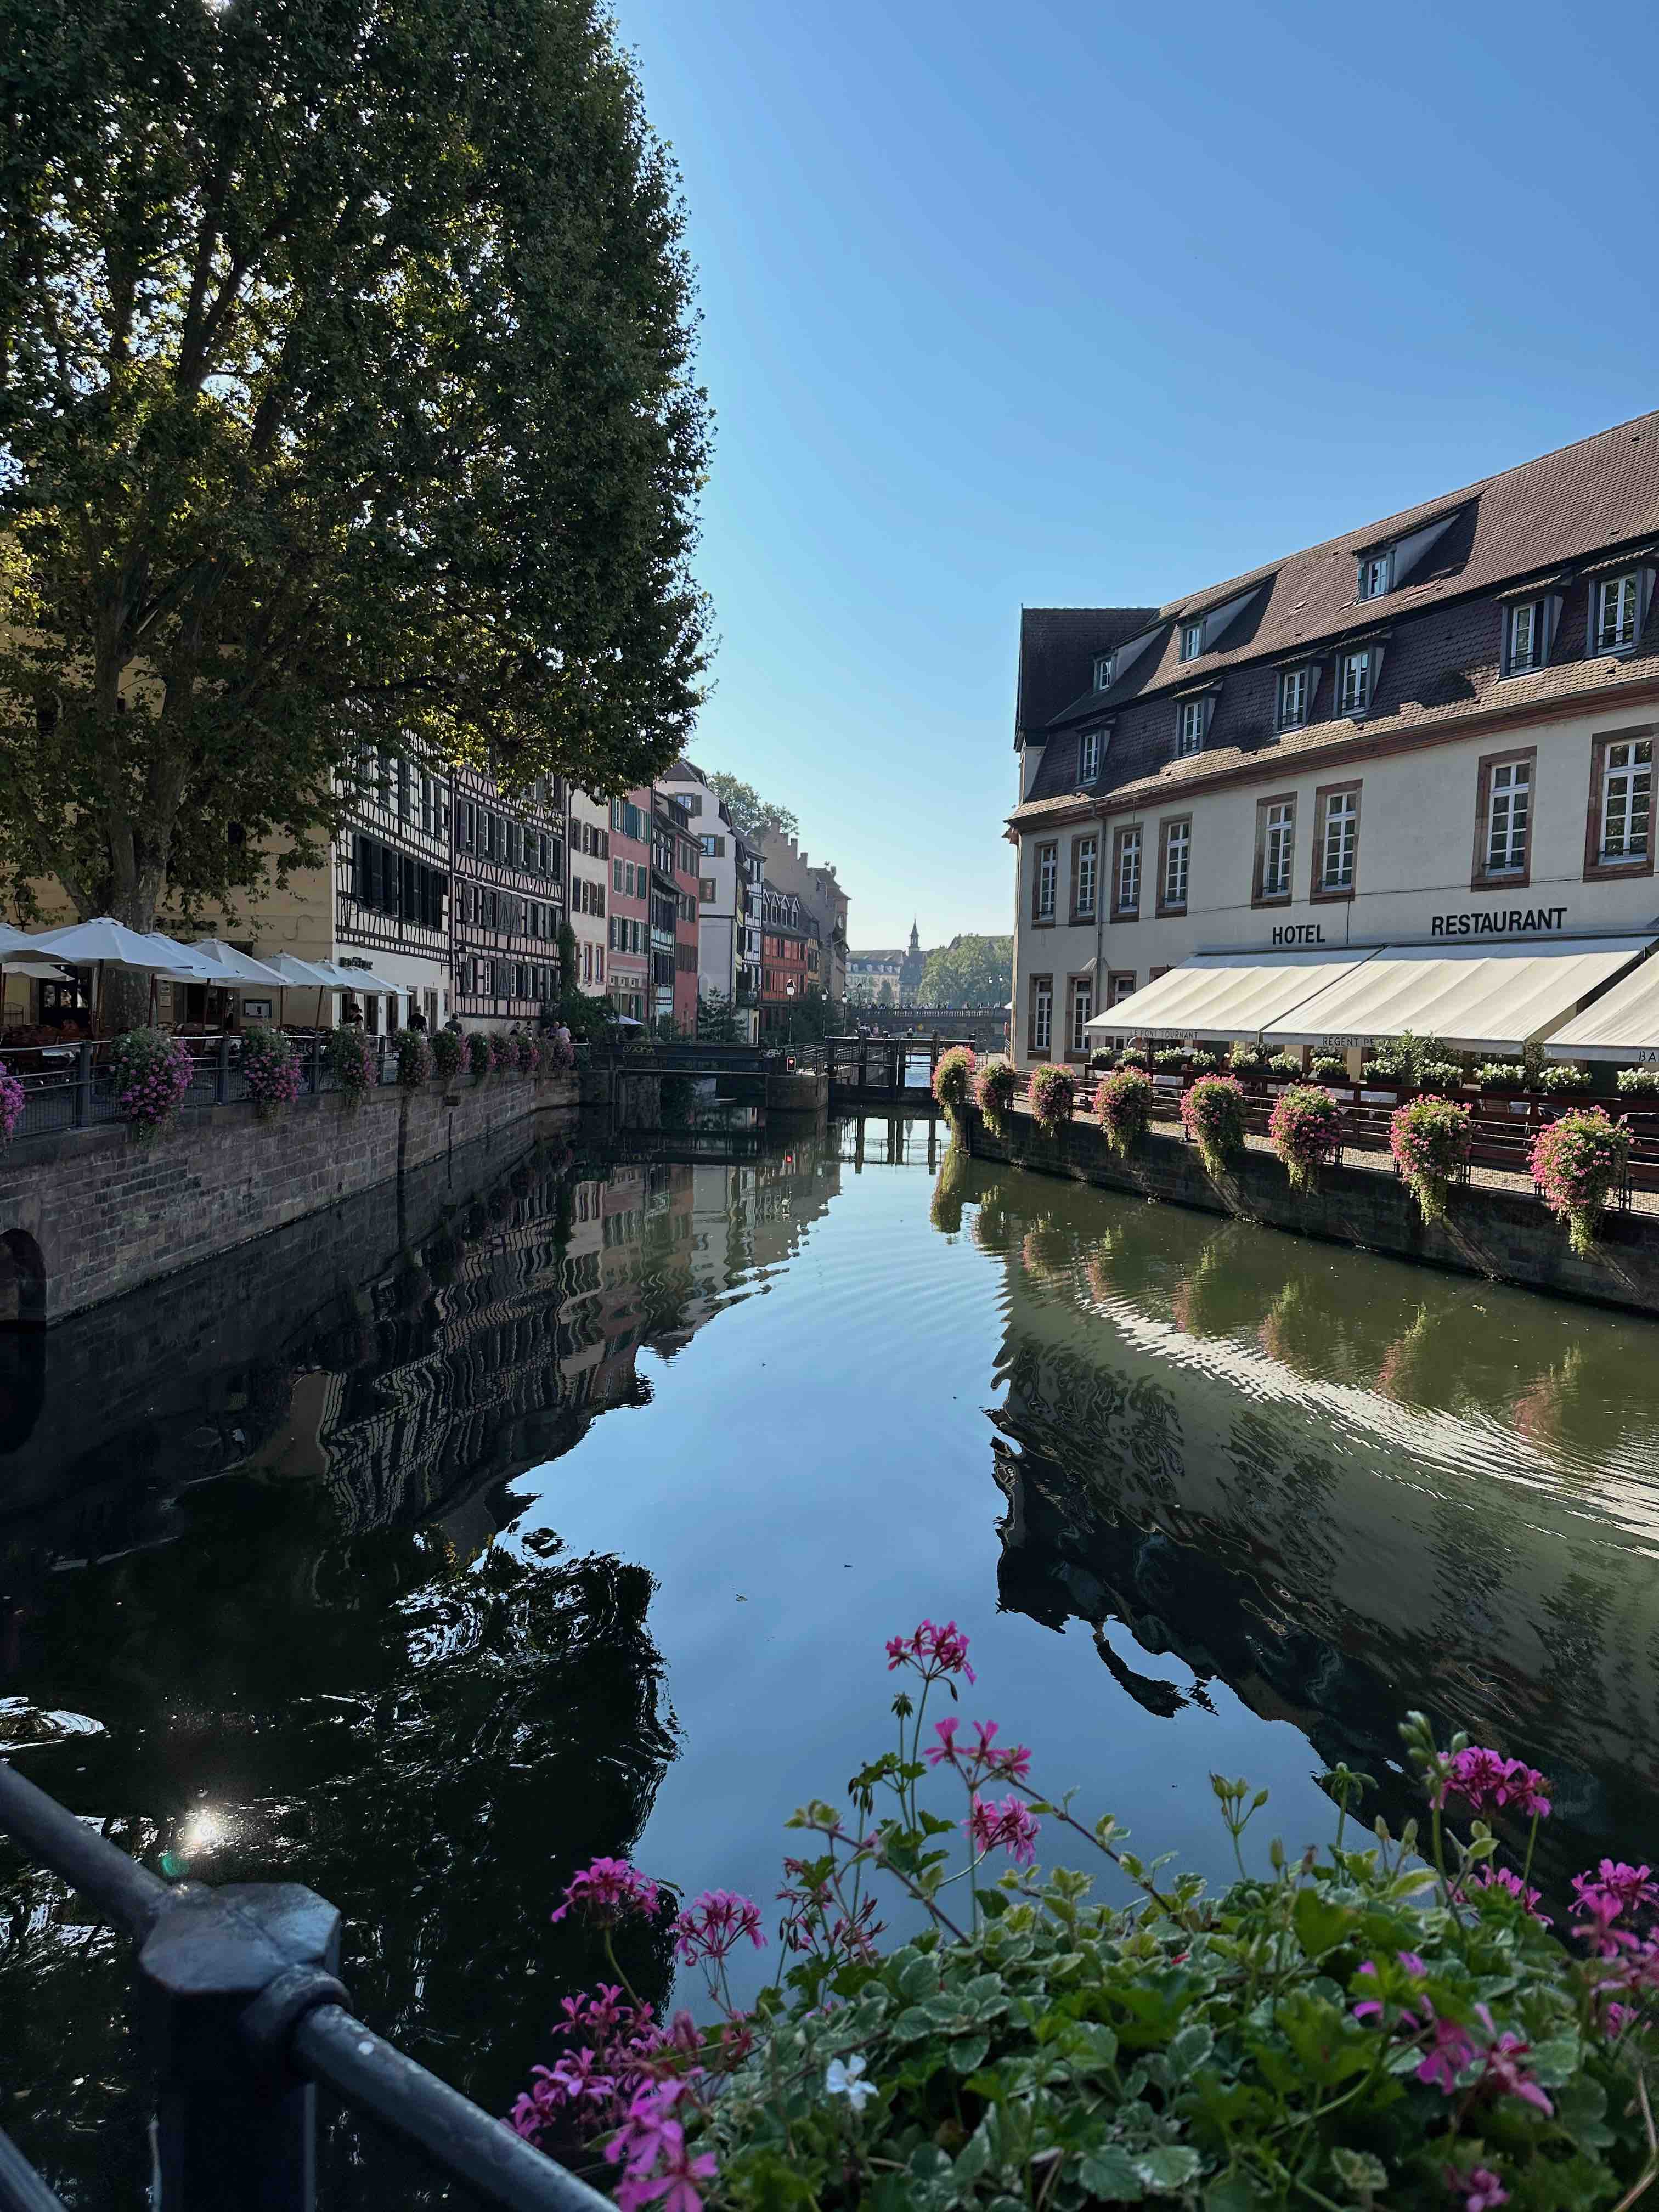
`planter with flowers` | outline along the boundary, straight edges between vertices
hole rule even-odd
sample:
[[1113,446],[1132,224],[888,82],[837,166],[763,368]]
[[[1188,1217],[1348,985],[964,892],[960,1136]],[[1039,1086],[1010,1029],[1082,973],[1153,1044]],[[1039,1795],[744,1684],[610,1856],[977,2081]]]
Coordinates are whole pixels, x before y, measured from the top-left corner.
[[494,1064],[489,1037],[484,1032],[471,1032],[466,1036],[465,1044],[465,1065],[475,1085],[482,1084],[490,1073]]
[[1293,1085],[1280,1093],[1273,1106],[1268,1124],[1273,1149],[1285,1166],[1292,1190],[1306,1193],[1316,1188],[1320,1168],[1340,1151],[1342,1137],[1341,1109],[1326,1089],[1311,1085]]
[[437,1075],[447,1082],[452,1080],[459,1071],[464,1054],[464,1040],[457,1031],[447,1029],[437,1031],[429,1040],[432,1060]]
[[496,1031],[489,1034],[487,1040],[491,1070],[496,1072],[506,1072],[515,1065],[515,1040],[506,1032]]
[[1400,1174],[1414,1193],[1425,1221],[1433,1222],[1445,1217],[1450,1186],[1468,1165],[1471,1139],[1469,1108],[1458,1101],[1425,1096],[1397,1107],[1390,1121],[1390,1149]]
[[402,1032],[398,1043],[398,1078],[399,1085],[406,1092],[420,1090],[431,1077],[434,1063],[430,1043],[424,1033],[410,1029]]
[[1028,1095],[1032,1118],[1040,1130],[1053,1137],[1071,1121],[1075,1103],[1075,1081],[1069,1069],[1050,1063],[1038,1065],[1030,1075]]
[[575,1066],[575,1049],[571,1032],[562,1024],[550,1034],[544,1042],[544,1061],[550,1072],[555,1073],[567,1073]]
[[362,1030],[355,1024],[342,1024],[329,1034],[325,1049],[328,1067],[342,1096],[343,1111],[354,1114],[379,1079],[375,1054]]
[[956,1114],[975,1097],[976,1065],[975,1052],[966,1046],[954,1046],[941,1055],[934,1069],[932,1087],[935,1099],[948,1113]]
[[521,1030],[510,1040],[514,1048],[514,1064],[520,1073],[532,1075],[538,1073],[541,1063],[541,1051],[534,1036],[528,1031]]
[[114,1042],[115,1085],[119,1103],[138,1141],[150,1141],[172,1122],[189,1091],[193,1079],[193,1063],[185,1042],[157,1028],[145,1027],[122,1034]]
[[1530,1157],[1531,1173],[1550,1208],[1567,1226],[1571,1251],[1580,1259],[1594,1255],[1601,1212],[1626,1175],[1630,1154],[1630,1132],[1621,1124],[1613,1122],[1600,1107],[1594,1107],[1571,1109],[1534,1137]]
[[27,1101],[25,1086],[20,1079],[10,1073],[3,1061],[0,1060],[0,1144],[9,1143],[17,1132],[24,1112]]
[[1195,1145],[1206,1171],[1213,1177],[1219,1177],[1245,1149],[1246,1097],[1242,1085],[1232,1076],[1204,1075],[1182,1096],[1181,1121],[1189,1139]]
[[253,1101],[258,1119],[270,1120],[298,1098],[303,1084],[298,1053],[291,1039],[283,1031],[261,1025],[249,1025],[243,1040],[241,1063],[245,1092]]
[[976,1101],[987,1127],[995,1133],[1006,1130],[1018,1087],[1018,1075],[1013,1062],[1003,1055],[990,1059],[978,1075],[976,1084]]
[[1132,1069],[1117,1072],[1103,1081],[1096,1092],[1095,1112],[1108,1148],[1118,1157],[1126,1157],[1140,1144],[1149,1126],[1154,1092],[1151,1079],[1141,1070]]

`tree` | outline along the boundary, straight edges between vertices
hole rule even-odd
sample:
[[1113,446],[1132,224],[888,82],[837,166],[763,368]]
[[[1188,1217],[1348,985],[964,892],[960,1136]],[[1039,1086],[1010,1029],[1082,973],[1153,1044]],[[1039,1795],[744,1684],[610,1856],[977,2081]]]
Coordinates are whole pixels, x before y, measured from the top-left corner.
[[1012,993],[1012,938],[963,934],[929,952],[918,994],[918,1003],[923,1007],[947,1007],[967,1011],[1000,1012],[1006,1007]]
[[761,798],[752,786],[721,771],[708,776],[707,781],[720,798],[738,835],[756,842],[769,830],[799,842],[799,818],[791,811]]
[[688,570],[710,432],[706,396],[690,381],[694,314],[678,179],[595,0],[0,0],[8,125],[0,155],[0,875],[24,908],[31,877],[57,876],[82,916],[106,911],[146,929],[164,895],[191,910],[264,880],[318,860],[378,747],[423,763],[476,762],[514,789],[555,771],[601,793],[648,781],[682,747],[699,696],[708,612]]
[[736,1010],[732,997],[719,992],[712,992],[700,998],[697,1023],[697,1037],[709,1042],[727,1043],[738,1042],[739,1035]]

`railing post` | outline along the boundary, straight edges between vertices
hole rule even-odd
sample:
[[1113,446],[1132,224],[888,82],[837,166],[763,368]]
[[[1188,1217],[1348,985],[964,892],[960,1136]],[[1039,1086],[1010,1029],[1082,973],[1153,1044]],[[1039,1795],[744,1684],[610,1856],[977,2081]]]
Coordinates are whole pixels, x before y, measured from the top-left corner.
[[215,1099],[216,1104],[222,1106],[230,1103],[230,1036],[222,1033],[218,1041]]
[[284,2055],[292,2026],[315,2004],[350,2002],[337,1978],[341,1916],[327,1901],[296,1884],[231,1884],[215,1890],[185,1890],[163,1911],[139,1951],[137,1965],[141,2046],[153,2051],[159,2071],[155,2212],[314,2212],[317,2091],[288,2067]]
[[88,1040],[78,1045],[76,1073],[73,1088],[71,1124],[77,1127],[90,1126],[92,1120],[94,1045]]

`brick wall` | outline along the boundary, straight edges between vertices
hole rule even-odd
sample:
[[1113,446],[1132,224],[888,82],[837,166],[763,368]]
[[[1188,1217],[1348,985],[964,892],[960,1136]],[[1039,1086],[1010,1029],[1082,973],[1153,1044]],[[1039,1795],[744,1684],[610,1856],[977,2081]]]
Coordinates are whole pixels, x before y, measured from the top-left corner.
[[336,1093],[301,1099],[270,1123],[258,1122],[247,1105],[185,1110],[173,1127],[151,1143],[138,1143],[126,1125],[111,1125],[25,1144],[0,1155],[0,1239],[9,1239],[15,1260],[33,1243],[45,1269],[44,1319],[50,1322],[167,1276],[429,1163],[455,1149],[546,1112],[575,1107],[576,1088],[568,1077],[541,1081],[498,1071],[479,1085],[433,1082],[412,1095],[389,1085],[369,1094],[356,1114],[347,1114]]
[[1641,1212],[1604,1214],[1598,1250],[1587,1261],[1572,1256],[1565,1228],[1530,1194],[1477,1187],[1452,1192],[1447,1219],[1427,1224],[1409,1188],[1391,1174],[1368,1169],[1327,1167],[1311,1194],[1293,1193],[1282,1164],[1271,1153],[1249,1151],[1218,1185],[1206,1174],[1195,1150],[1177,1139],[1151,1133],[1126,1161],[1111,1153],[1094,1123],[1077,1121],[1052,1138],[1044,1135],[1024,1113],[1012,1115],[1006,1135],[992,1135],[975,1109],[964,1115],[972,1155],[1057,1175],[1463,1273],[1648,1313],[1659,1313],[1659,1218]]

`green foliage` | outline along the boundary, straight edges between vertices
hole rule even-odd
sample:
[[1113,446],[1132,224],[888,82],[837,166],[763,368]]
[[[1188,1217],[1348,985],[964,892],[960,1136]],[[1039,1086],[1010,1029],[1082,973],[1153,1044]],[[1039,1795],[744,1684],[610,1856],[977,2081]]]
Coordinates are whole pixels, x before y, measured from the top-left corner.
[[769,830],[799,841],[799,825],[797,817],[790,811],[761,798],[752,786],[724,771],[709,775],[706,780],[722,801],[737,832],[750,842],[758,842]]
[[1588,1069],[1570,1063],[1556,1062],[1544,1065],[1538,1073],[1535,1087],[1546,1095],[1555,1096],[1585,1092],[1592,1087],[1593,1078]]
[[949,1111],[957,1112],[975,1096],[975,1057],[972,1050],[963,1045],[951,1048],[941,1055],[933,1072],[933,1088],[936,1100]]
[[1645,1066],[1620,1069],[1617,1076],[1617,1089],[1620,1094],[1626,1096],[1646,1096],[1659,1092],[1659,1066]]
[[1229,1064],[1233,1073],[1242,1075],[1258,1075],[1265,1072],[1268,1064],[1268,1056],[1264,1047],[1249,1040],[1239,1040],[1232,1045],[1229,1057]]
[[1411,1186],[1425,1221],[1437,1221],[1445,1217],[1450,1183],[1470,1156],[1470,1109],[1453,1100],[1427,1095],[1407,1102],[1395,1110],[1390,1121],[1390,1147],[1403,1179]]
[[1266,1063],[1268,1072],[1280,1078],[1299,1078],[1303,1073],[1300,1054],[1288,1050],[1283,1050],[1271,1056]]
[[1018,1073],[1012,1061],[1003,1054],[990,1058],[977,1075],[976,1100],[987,1126],[995,1133],[1005,1129],[1018,1088]]
[[608,994],[591,995],[573,989],[562,997],[558,1009],[559,1021],[568,1029],[574,1041],[592,1041],[606,1032],[616,1021],[617,1007]]
[[1484,1089],[1504,1090],[1526,1088],[1528,1081],[1526,1067],[1519,1062],[1494,1061],[1481,1064],[1474,1070],[1474,1080]]
[[187,914],[260,884],[273,846],[278,871],[316,860],[380,746],[416,761],[489,763],[511,787],[555,770],[597,792],[648,781],[684,743],[699,697],[708,613],[690,573],[696,495],[708,462],[708,408],[690,379],[695,315],[677,178],[599,0],[298,0],[291,8],[200,0],[64,0],[55,10],[9,12],[0,241],[0,875],[22,903],[31,879],[56,875],[83,916],[106,910],[146,928],[165,892]]
[[434,1061],[430,1042],[424,1033],[408,1028],[401,1033],[398,1043],[398,1069],[399,1084],[406,1091],[417,1091],[428,1080],[433,1072]]
[[732,1043],[738,1041],[740,1034],[736,1008],[731,997],[724,994],[714,992],[700,996],[697,1018],[697,1033],[700,1039],[714,1043]]
[[935,948],[927,954],[917,994],[917,1004],[923,1008],[946,1007],[964,1011],[1001,1012],[1008,1006],[1012,994],[1012,936],[957,935],[949,945]]
[[1157,1049],[1152,1055],[1154,1067],[1166,1073],[1177,1073],[1185,1068],[1188,1056],[1188,1048],[1181,1045]]
[[1435,1060],[1425,1058],[1418,1060],[1413,1065],[1412,1078],[1421,1091],[1449,1097],[1455,1096],[1463,1085],[1464,1074],[1461,1063],[1448,1060]]
[[1181,1106],[1182,1122],[1211,1176],[1219,1176],[1246,1147],[1245,1094],[1233,1076],[1203,1075],[1182,1094]]
[[1311,1057],[1309,1073],[1316,1081],[1338,1082],[1346,1080],[1347,1070],[1345,1060],[1339,1055],[1318,1054]]
[[1453,1066],[1445,1047],[1437,1039],[1407,1031],[1394,1042],[1376,1048],[1366,1060],[1366,1072],[1385,1080],[1431,1087],[1424,1083],[1424,1071]]
[[376,1073],[369,1043],[360,1027],[343,1024],[328,1034],[324,1049],[327,1066],[342,1096],[343,1109],[349,1113],[356,1111],[375,1081]]
[[1028,1095],[1032,1118],[1042,1132],[1053,1136],[1072,1119],[1075,1101],[1075,1081],[1069,1069],[1053,1063],[1043,1063],[1033,1068],[1029,1080]]
[[1116,1155],[1126,1156],[1140,1143],[1150,1123],[1153,1091],[1152,1079],[1143,1070],[1128,1067],[1109,1076],[1097,1086],[1095,1101],[1096,1115],[1109,1148]]
[[459,1069],[465,1048],[462,1036],[455,1031],[446,1029],[438,1031],[429,1039],[432,1058],[437,1074],[447,1081],[452,1079]]

